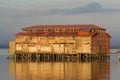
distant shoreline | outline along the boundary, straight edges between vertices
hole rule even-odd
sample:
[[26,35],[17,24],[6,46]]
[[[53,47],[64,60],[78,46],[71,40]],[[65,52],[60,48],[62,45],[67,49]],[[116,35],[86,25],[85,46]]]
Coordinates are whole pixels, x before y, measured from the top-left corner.
[[9,47],[0,47],[0,49],[9,49]]

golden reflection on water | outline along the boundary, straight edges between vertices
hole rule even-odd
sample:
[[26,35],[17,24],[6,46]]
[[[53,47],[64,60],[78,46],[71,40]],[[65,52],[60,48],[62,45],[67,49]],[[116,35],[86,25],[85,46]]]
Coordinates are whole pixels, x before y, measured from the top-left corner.
[[9,71],[12,78],[13,76],[13,80],[110,80],[110,62],[108,61],[100,62],[96,61],[90,62],[21,62],[9,61]]

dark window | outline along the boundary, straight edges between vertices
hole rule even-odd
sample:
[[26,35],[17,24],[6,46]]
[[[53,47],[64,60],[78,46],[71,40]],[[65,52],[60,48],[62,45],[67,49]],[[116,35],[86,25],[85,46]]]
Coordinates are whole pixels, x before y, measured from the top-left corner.
[[78,32],[80,30],[78,29],[74,29],[75,32]]
[[73,32],[73,29],[71,29],[71,32]]
[[39,29],[38,32],[44,32],[44,29]]
[[60,30],[56,29],[54,30],[57,32]]
[[66,32],[70,32],[70,29],[66,29]]
[[29,32],[32,32],[32,30],[29,30]]
[[59,32],[62,32],[62,29],[59,29]]
[[54,29],[48,29],[48,32],[54,32],[56,30]]
[[30,37],[30,40],[32,40],[32,37]]
[[49,30],[45,29],[45,33],[46,32]]

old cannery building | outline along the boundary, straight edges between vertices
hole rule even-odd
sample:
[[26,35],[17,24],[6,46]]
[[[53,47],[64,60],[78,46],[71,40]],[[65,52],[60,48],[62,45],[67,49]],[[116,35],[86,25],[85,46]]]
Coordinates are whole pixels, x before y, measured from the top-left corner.
[[48,55],[63,56],[68,55],[66,56],[74,55],[78,56],[85,55],[83,56],[100,55],[109,55],[110,53],[110,40],[111,36],[106,32],[106,29],[102,28],[102,27],[90,24],[84,24],[82,25],[37,25],[23,28],[21,32],[15,35],[15,39],[14,40],[10,42],[10,45],[9,52],[11,56],[20,55],[29,55],[27,58],[32,55]]

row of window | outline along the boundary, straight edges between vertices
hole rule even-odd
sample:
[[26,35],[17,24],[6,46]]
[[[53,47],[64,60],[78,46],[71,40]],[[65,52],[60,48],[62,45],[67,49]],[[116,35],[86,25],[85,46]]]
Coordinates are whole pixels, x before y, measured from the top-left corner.
[[28,30],[28,32],[77,32],[81,30],[82,29],[76,28],[77,29],[72,28],[68,29],[70,28],[65,29],[65,28],[62,29],[61,27],[60,29],[58,28],[54,29],[42,29],[32,30]]
[[[52,29],[35,29],[25,30],[22,32],[78,32],[83,29],[77,28],[58,28],[54,29],[50,28]],[[89,31],[93,32],[105,32],[105,30],[93,29]],[[101,39],[103,38],[98,38]]]
[[96,41],[102,41],[109,40],[108,37],[96,37],[98,38],[94,39],[94,43]]
[[51,39],[56,40],[54,39],[63,40],[74,40],[76,38],[74,37],[66,37],[68,38],[60,37],[36,37],[38,38],[34,37],[30,37],[28,38],[23,39],[26,40],[46,40],[44,39],[48,40]]

